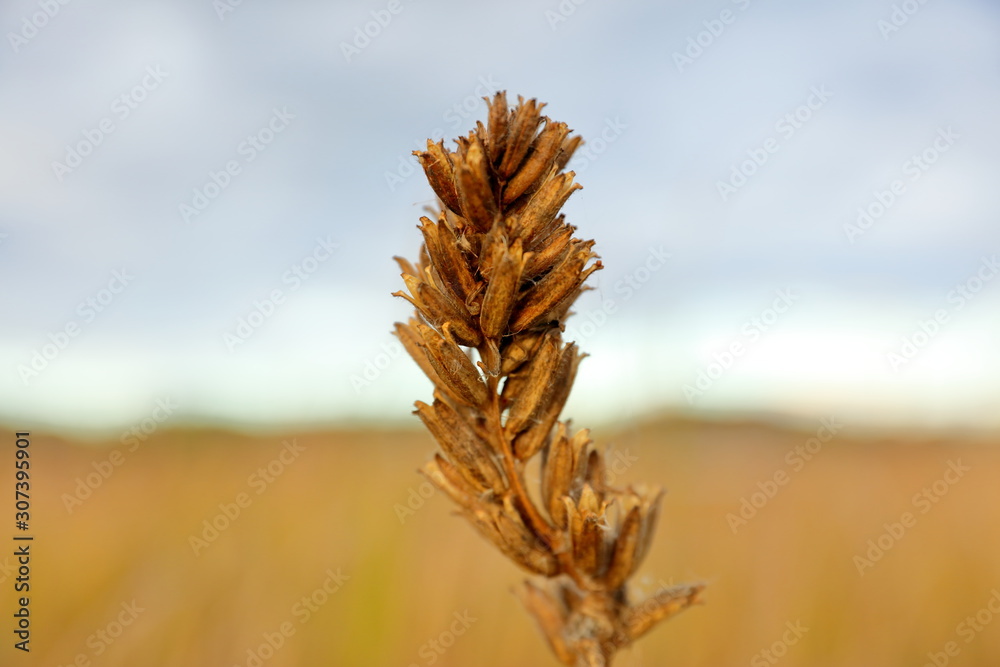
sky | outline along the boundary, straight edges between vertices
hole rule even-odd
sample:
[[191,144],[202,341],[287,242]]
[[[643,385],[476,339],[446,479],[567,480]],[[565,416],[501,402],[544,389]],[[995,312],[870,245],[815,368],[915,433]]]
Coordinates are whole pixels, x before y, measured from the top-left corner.
[[587,143],[570,165],[583,185],[564,209],[582,237],[594,238],[606,269],[595,274],[567,330],[587,353],[565,414],[622,421],[656,413],[790,415],[807,421],[835,416],[853,425],[936,427],[1000,427],[1000,161],[1000,7],[990,2],[615,2],[452,3],[417,1],[243,3],[232,0],[128,3],[17,1],[0,8],[0,313],[0,422],[115,433],[150,420],[276,428],[351,420],[408,420],[412,400],[429,397],[430,386],[388,333],[411,309],[389,294],[402,286],[392,255],[415,256],[421,239],[415,224],[434,198],[410,153],[431,137],[451,141],[485,117],[482,96],[501,90],[546,102],[545,114],[568,123]]

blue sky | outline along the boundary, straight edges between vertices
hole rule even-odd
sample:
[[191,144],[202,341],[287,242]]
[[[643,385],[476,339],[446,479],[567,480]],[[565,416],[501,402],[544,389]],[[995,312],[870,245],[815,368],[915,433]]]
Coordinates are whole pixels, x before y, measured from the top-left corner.
[[170,418],[273,425],[406,417],[411,401],[429,394],[428,385],[388,336],[392,322],[407,316],[407,304],[388,295],[401,286],[391,255],[415,255],[420,240],[415,225],[432,195],[409,155],[428,136],[457,137],[484,115],[478,97],[497,88],[547,101],[546,112],[582,134],[588,146],[572,163],[583,186],[565,210],[582,235],[595,239],[606,269],[596,274],[569,330],[588,352],[568,412],[621,420],[658,409],[840,416],[849,423],[1000,426],[1000,281],[993,278],[1000,245],[998,194],[1000,18],[993,3],[772,3],[514,2],[501,5],[416,2],[230,4],[220,2],[5,4],[2,10],[0,152],[0,419],[15,424],[118,430],[148,417],[160,399],[178,404]]

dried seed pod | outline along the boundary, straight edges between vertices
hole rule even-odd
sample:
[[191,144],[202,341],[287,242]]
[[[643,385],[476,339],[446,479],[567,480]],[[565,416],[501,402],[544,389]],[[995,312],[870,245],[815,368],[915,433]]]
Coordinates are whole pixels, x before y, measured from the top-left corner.
[[546,456],[543,466],[542,491],[546,507],[555,525],[561,529],[565,529],[567,524],[567,516],[563,498],[568,497],[574,477],[574,470],[575,466],[574,455],[570,442],[566,437],[566,428],[565,423],[559,423],[557,432],[553,438],[552,443],[546,450]]
[[425,217],[421,217],[421,228],[430,259],[452,294],[459,303],[463,303],[476,288],[476,282],[462,254],[453,231],[443,222],[436,223]]
[[597,577],[602,573],[605,566],[604,517],[597,514],[586,514],[584,518],[580,533],[574,536],[574,558],[579,568],[592,577]]
[[551,381],[558,369],[561,356],[560,342],[558,332],[550,332],[542,342],[536,357],[532,362],[526,382],[513,400],[504,425],[506,433],[512,437],[521,432],[535,413],[544,397],[551,392]]
[[515,456],[523,460],[529,458],[545,446],[548,437],[568,397],[579,362],[586,355],[577,355],[575,343],[563,348],[555,378],[551,383],[552,391],[546,398],[533,419],[534,424],[515,438],[514,445]]
[[544,336],[544,332],[540,331],[526,332],[507,338],[507,345],[501,347],[502,361],[500,372],[504,375],[510,375],[519,369],[525,361],[533,357]]
[[402,274],[403,280],[410,294],[407,294],[401,291],[393,292],[392,295],[406,299],[419,310],[424,306],[419,298],[419,287],[423,281],[420,276],[425,275],[419,271],[415,274]]
[[506,146],[510,113],[508,109],[505,91],[496,92],[492,104],[488,98],[483,98],[489,105],[486,147],[493,165],[499,165],[504,153]]
[[490,281],[492,277],[494,266],[501,261],[508,249],[507,239],[501,227],[496,225],[481,237],[478,267],[479,276],[486,281]]
[[516,310],[510,325],[510,330],[516,333],[542,322],[551,321],[554,309],[586,280],[590,273],[601,268],[600,261],[586,269],[584,268],[593,255],[588,248],[579,248],[551,271],[524,294]]
[[580,511],[593,514],[601,511],[600,506],[600,499],[594,491],[589,485],[585,484],[582,488],[577,505]]
[[474,134],[483,150],[485,157],[491,168],[493,163],[487,144],[490,140],[487,128],[481,121],[476,121],[476,128]]
[[644,559],[648,552],[652,542],[652,538],[655,532],[656,523],[659,515],[659,509],[663,494],[663,490],[657,489],[653,495],[645,497],[642,504],[642,521],[638,546],[635,558],[636,564],[633,572]]
[[[610,551],[615,547],[608,537],[608,527],[606,515],[607,503],[602,501],[589,486],[585,485],[580,493],[578,501],[574,504],[570,496],[563,496],[563,504],[566,509],[568,526],[566,530],[571,539],[573,560],[576,566],[596,581],[600,580],[608,566]],[[570,507],[576,507],[571,512]]]
[[451,156],[444,148],[442,140],[436,144],[428,139],[426,152],[414,151],[413,154],[417,156],[434,191],[444,204],[458,215],[463,215],[457,190],[455,186],[455,176]]
[[657,623],[699,602],[699,597],[705,586],[701,584],[681,585],[660,591],[654,596],[628,609],[624,615],[623,621],[629,640],[633,641],[643,635]]
[[449,406],[441,401],[435,401],[432,406],[417,400],[415,412],[421,419],[449,457],[470,473],[473,480],[480,490],[492,489],[496,493],[503,493],[506,487],[506,481],[494,462],[490,448],[483,443],[468,424]]
[[537,251],[530,253],[526,262],[523,274],[524,280],[529,280],[548,271],[554,266],[562,262],[572,249],[572,235],[575,228],[569,225],[561,225],[549,236]]
[[508,554],[513,556],[518,563],[530,571],[550,576],[558,571],[558,564],[556,559],[537,539],[524,524],[510,496],[505,496],[503,500],[503,511],[497,511],[494,517],[495,524],[504,541],[503,547]]
[[566,526],[565,531],[571,538],[582,530],[583,518],[576,504],[570,496],[562,496],[562,501],[565,509],[566,517]]
[[507,556],[509,547],[504,537],[500,532],[494,519],[495,513],[494,507],[490,505],[480,505],[473,509],[465,511],[465,515],[482,536],[489,541]]
[[447,494],[456,504],[466,509],[472,509],[479,506],[477,489],[471,486],[454,465],[439,454],[435,454],[434,459],[423,466],[420,471],[436,486]]
[[[443,382],[440,386],[448,388],[451,393],[468,405],[484,405],[488,399],[486,389],[475,367],[469,358],[455,343],[448,340],[428,326],[418,324],[416,328],[424,343],[427,358],[438,377]],[[445,331],[449,330],[446,323]]]
[[506,376],[502,390],[501,395],[508,407],[529,385],[530,372],[531,372],[530,366],[526,364],[517,371]]
[[510,122],[507,138],[507,145],[501,162],[498,168],[500,179],[509,180],[521,164],[531,145],[542,119],[540,113],[545,104],[539,104],[533,99],[526,103],[519,96],[519,103]]
[[409,354],[436,387],[445,387],[443,382],[429,361],[429,353],[423,340],[416,328],[419,324],[416,320],[411,318],[409,324],[395,323],[395,334]]
[[417,306],[428,321],[435,327],[440,329],[446,324],[450,324],[452,333],[459,344],[467,346],[477,346],[482,339],[479,329],[467,308],[462,304],[456,303],[447,297],[436,288],[425,282],[419,284],[417,288],[417,295],[419,302]]
[[[552,326],[562,326],[570,316],[574,314],[570,309],[574,303],[584,291],[591,289],[585,286],[580,286],[574,290],[561,302],[552,308],[547,315],[545,321],[552,323]],[[599,264],[596,268],[602,268]]]
[[[553,424],[558,417],[569,394],[569,388],[572,384],[581,356],[577,354],[577,346],[572,343],[563,347],[543,393],[536,404],[533,414],[535,419],[543,423]],[[536,450],[527,450],[531,452],[525,456],[532,456]]]
[[533,242],[537,238],[544,238],[550,231],[560,209],[573,192],[583,187],[573,182],[574,172],[568,172],[549,179],[531,198],[522,210],[518,213],[516,222],[514,226],[514,233],[523,240],[526,249],[534,250]]
[[589,454],[586,458],[586,465],[582,479],[588,484],[595,489],[597,493],[603,495],[607,492],[605,461],[598,451],[590,449]]
[[430,258],[425,245],[421,245],[419,252],[419,258],[416,267],[419,272],[417,275],[423,276],[425,269],[431,266]]
[[[574,484],[581,489],[584,483],[590,483],[587,473],[587,467],[591,453],[598,453],[590,448],[593,443],[589,436],[589,429],[581,429],[574,434],[570,440],[570,446],[574,453],[574,460],[576,463],[576,468],[574,472]],[[600,487],[604,486],[603,481],[600,485],[590,484],[595,491]]]
[[527,460],[543,448],[549,441],[552,429],[559,415],[549,412],[534,420],[531,426],[516,436],[513,445],[515,457],[521,460]]
[[509,249],[503,252],[492,273],[491,279],[486,289],[480,316],[480,325],[483,335],[489,338],[496,339],[506,332],[508,321],[517,296],[524,263],[522,247],[519,238]]
[[408,275],[415,276],[419,275],[419,271],[406,259],[395,255],[392,259],[397,262],[403,275]]
[[544,129],[541,131],[523,165],[506,185],[503,194],[503,203],[507,204],[515,200],[525,192],[543,176],[551,171],[555,166],[554,161],[566,137],[569,133],[569,127],[564,123],[553,123],[547,120]]
[[456,167],[456,178],[459,188],[459,198],[461,202],[463,214],[481,233],[491,229],[499,211],[488,174],[486,160],[481,144],[476,140],[469,145],[465,158]]
[[628,513],[623,521],[614,545],[614,552],[611,558],[609,567],[604,577],[605,584],[610,588],[615,589],[619,588],[633,571],[636,564],[635,554],[639,544],[639,536],[641,528],[641,510],[637,507],[633,507]]
[[559,154],[556,159],[556,168],[560,170],[565,168],[578,147],[583,143],[582,137],[578,135],[565,139],[560,149]]

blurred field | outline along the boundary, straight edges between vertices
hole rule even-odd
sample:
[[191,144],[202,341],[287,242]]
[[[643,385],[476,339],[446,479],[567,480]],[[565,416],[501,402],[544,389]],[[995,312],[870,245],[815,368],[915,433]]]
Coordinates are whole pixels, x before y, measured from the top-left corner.
[[[556,664],[509,589],[524,576],[450,513],[448,502],[437,493],[419,505],[422,480],[414,471],[433,449],[429,437],[420,431],[303,433],[253,438],[226,432],[159,432],[132,452],[116,441],[100,448],[33,433],[32,651],[29,657],[12,649],[8,626],[0,656],[2,665],[205,666],[503,666]],[[946,663],[968,667],[1000,664],[1000,613],[980,612],[978,630],[960,632],[959,623],[981,611],[1000,588],[1000,444],[996,438],[852,438],[841,432],[795,473],[785,454],[814,435],[818,423],[801,431],[751,424],[668,422],[594,430],[597,441],[612,446],[630,466],[619,479],[658,482],[668,488],[654,550],[635,583],[650,592],[662,581],[708,580],[706,603],[658,627],[616,663],[619,667],[666,665],[711,666],[773,664],[759,653],[781,640],[788,622],[809,629],[794,645],[776,647],[780,666],[914,666],[929,664],[929,655],[954,640],[959,653]],[[791,479],[735,535],[725,518],[780,469]],[[908,510],[917,521],[861,577],[854,559]],[[68,511],[64,497],[108,458],[113,447],[125,458],[82,504]],[[196,556],[189,540],[205,526],[241,493],[250,504]],[[934,503],[914,504],[913,497],[958,461],[970,469]],[[251,474],[273,461],[292,438],[304,449],[264,485]],[[5,433],[0,466],[2,498],[13,497],[13,437]],[[1,571],[0,612],[12,628],[12,574]],[[116,619],[133,600],[141,610],[127,626],[116,626]],[[459,636],[449,634],[457,613],[467,619]],[[13,516],[13,500],[0,501],[0,514]],[[438,651],[428,642],[438,639],[449,646]],[[398,511],[412,501],[412,515]]]

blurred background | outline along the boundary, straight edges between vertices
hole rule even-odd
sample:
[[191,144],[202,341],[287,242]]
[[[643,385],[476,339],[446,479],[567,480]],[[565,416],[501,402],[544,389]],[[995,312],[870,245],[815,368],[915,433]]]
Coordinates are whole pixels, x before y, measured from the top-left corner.
[[[1000,556],[997,533],[1000,409],[999,165],[1000,13],[995,2],[846,2],[819,6],[750,0],[686,3],[582,1],[447,4],[421,1],[243,3],[239,0],[120,3],[16,0],[0,7],[0,146],[0,424],[32,434],[38,543],[37,631],[30,657],[3,646],[3,664],[188,665],[550,665],[547,650],[509,590],[522,576],[476,537],[413,472],[434,449],[408,412],[430,386],[388,333],[409,312],[392,255],[416,256],[418,217],[435,201],[410,151],[471,130],[495,90],[537,98],[587,141],[570,164],[583,186],[564,210],[606,264],[578,305],[568,333],[587,353],[565,413],[607,445],[623,479],[652,481],[668,487],[658,544],[636,583],[638,596],[672,580],[707,579],[708,603],[659,628],[621,659],[622,664],[992,665],[1000,654]],[[4,612],[14,604],[10,564],[0,559]],[[13,478],[13,453],[0,457],[3,478]]]

